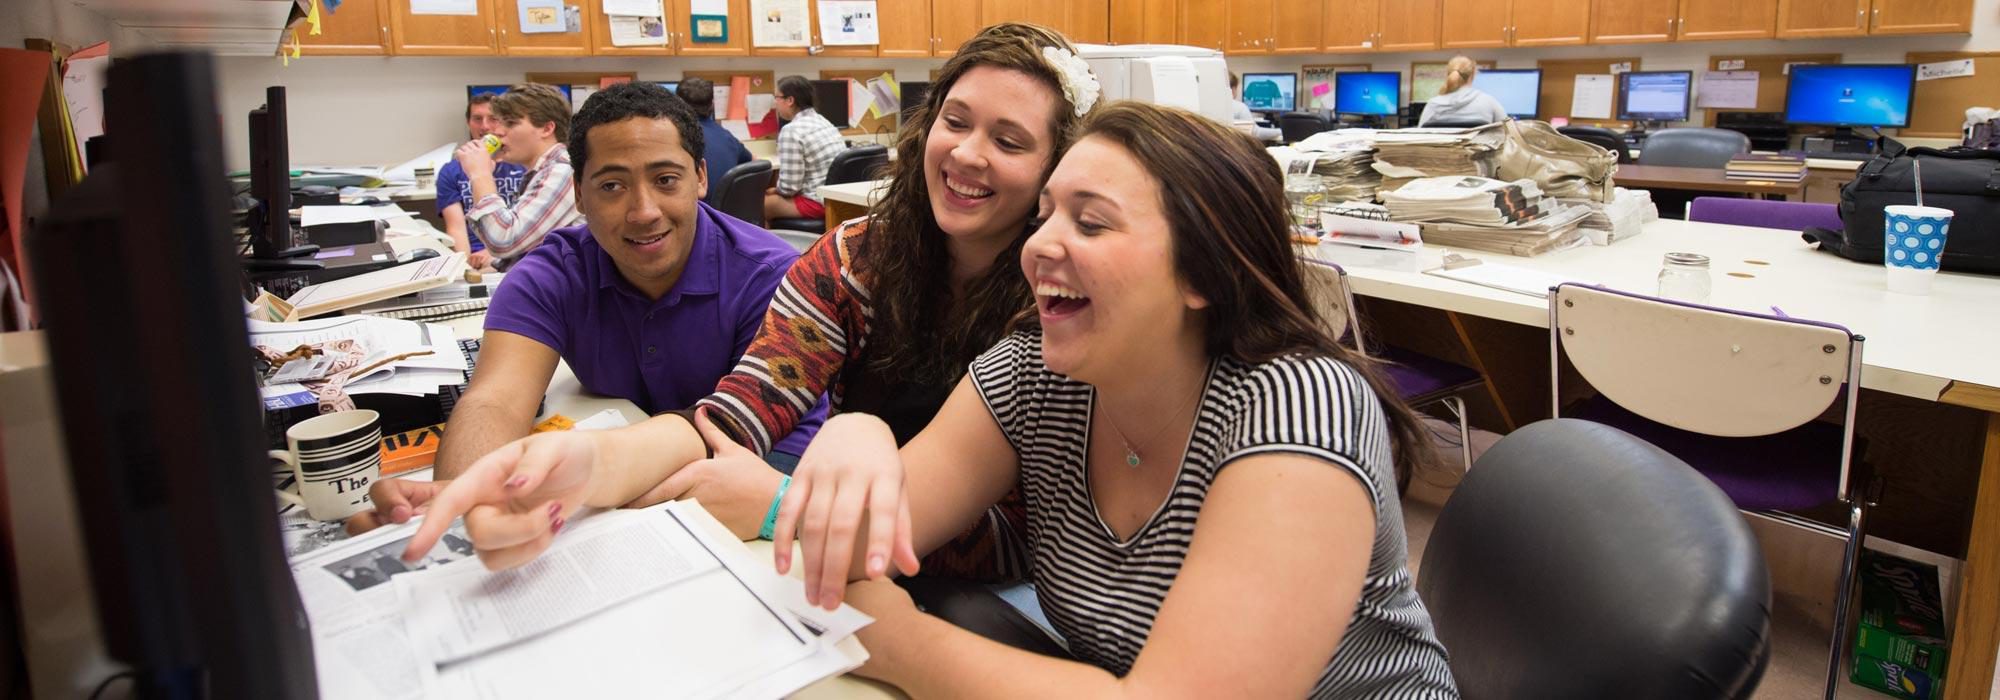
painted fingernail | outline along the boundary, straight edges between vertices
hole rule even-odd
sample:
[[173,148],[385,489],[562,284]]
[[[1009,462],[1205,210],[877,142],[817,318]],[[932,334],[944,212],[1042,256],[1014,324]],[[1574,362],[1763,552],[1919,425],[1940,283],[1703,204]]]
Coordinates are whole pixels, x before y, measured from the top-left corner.
[[524,475],[519,475],[509,480],[505,485],[508,488],[518,488],[525,485],[527,481],[527,477]]
[[884,561],[882,555],[871,555],[868,561],[868,575],[872,578],[882,575],[884,567]]
[[548,516],[552,520],[560,519],[562,505],[558,502],[552,502],[547,509]]
[[551,527],[551,534],[557,534],[562,530],[567,520],[558,516],[554,521]]

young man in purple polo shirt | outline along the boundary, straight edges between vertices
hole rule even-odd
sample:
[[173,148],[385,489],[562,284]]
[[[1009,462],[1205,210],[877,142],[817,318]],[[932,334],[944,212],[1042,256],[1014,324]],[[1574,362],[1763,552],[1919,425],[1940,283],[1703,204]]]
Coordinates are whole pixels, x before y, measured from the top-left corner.
[[[506,274],[487,311],[481,357],[469,389],[452,413],[434,471],[439,482],[455,477],[482,456],[529,434],[536,410],[560,358],[567,361],[586,392],[629,399],[649,414],[690,408],[729,373],[760,328],[771,297],[796,257],[792,248],[772,234],[700,203],[706,188],[702,131],[689,105],[657,85],[633,81],[594,94],[575,117],[570,151],[577,175],[577,204],[589,224],[553,231]],[[373,489],[377,511],[356,516],[349,529],[364,530],[384,521],[403,522],[437,492],[434,485],[386,479]],[[825,415],[824,400],[803,424],[776,445],[776,464],[794,464]]]

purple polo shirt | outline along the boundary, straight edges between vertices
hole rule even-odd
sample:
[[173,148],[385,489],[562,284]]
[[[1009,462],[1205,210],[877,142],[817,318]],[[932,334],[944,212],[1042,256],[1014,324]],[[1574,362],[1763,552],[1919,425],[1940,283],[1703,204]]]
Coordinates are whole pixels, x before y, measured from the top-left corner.
[[[766,231],[700,203],[688,262],[675,286],[657,301],[649,300],[621,276],[608,253],[599,246],[585,225],[556,229],[507,273],[490,303],[484,328],[523,335],[558,351],[588,392],[631,400],[647,413],[686,409],[713,392],[720,379],[730,373],[761,327],[772,296],[798,255],[788,244]],[[774,444],[774,450],[799,456],[826,416],[825,397],[791,434]]]

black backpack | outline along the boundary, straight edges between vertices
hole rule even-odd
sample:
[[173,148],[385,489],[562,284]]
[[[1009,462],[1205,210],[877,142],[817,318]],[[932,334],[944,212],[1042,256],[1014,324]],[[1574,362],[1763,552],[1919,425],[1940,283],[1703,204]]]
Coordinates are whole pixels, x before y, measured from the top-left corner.
[[1806,241],[1819,243],[1822,249],[1857,261],[1881,263],[1884,255],[1884,206],[1916,203],[1914,162],[1922,160],[1925,205],[1954,211],[1941,262],[1942,270],[2000,274],[2000,151],[1955,147],[1942,150],[1922,147],[1908,148],[1886,137],[1881,139],[1881,152],[1859,169],[1854,179],[1842,187],[1839,214],[1844,226],[1843,232],[1811,227],[1802,233]]

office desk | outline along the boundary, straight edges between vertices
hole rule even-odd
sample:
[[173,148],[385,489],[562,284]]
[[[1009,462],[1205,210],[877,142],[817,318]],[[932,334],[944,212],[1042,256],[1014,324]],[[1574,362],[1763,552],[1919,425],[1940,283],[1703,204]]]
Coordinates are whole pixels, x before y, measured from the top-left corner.
[[1627,164],[1618,166],[1612,178],[1617,185],[1630,188],[1684,190],[1688,191],[1772,195],[1779,195],[1794,199],[1803,198],[1805,190],[1804,182],[1789,183],[1766,181],[1729,179],[1723,169],[1696,168],[1669,166]]
[[822,186],[818,191],[822,196],[825,205],[826,231],[833,231],[840,222],[865,215],[873,204],[886,190],[888,180],[873,180]]

